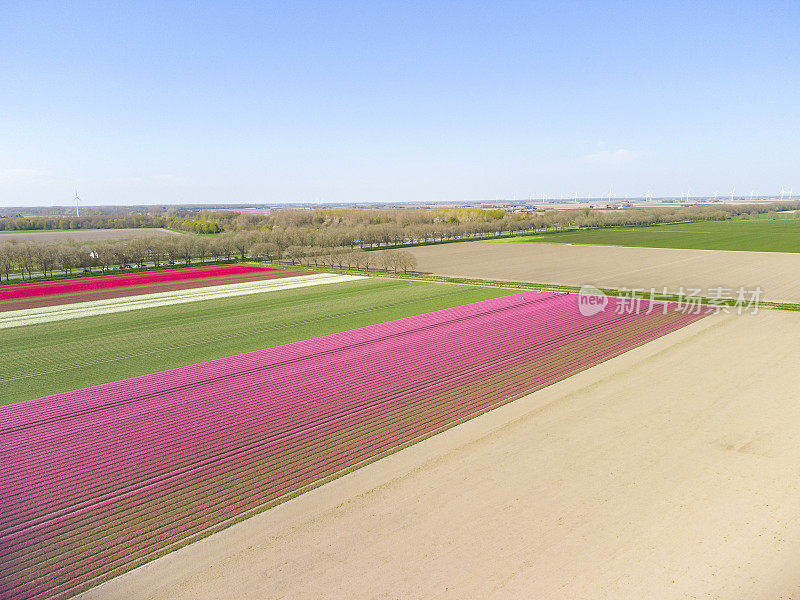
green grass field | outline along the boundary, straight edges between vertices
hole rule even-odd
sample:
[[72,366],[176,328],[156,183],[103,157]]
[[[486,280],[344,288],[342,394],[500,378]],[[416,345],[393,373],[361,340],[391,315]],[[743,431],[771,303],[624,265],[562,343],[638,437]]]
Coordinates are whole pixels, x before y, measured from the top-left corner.
[[490,241],[494,243],[538,243],[561,244],[605,245],[640,247],[777,252],[800,252],[800,219],[784,218],[773,220],[761,219],[709,221],[639,227],[629,227],[575,230],[531,236],[522,236]]
[[509,294],[514,291],[495,288],[394,280],[377,278],[338,284],[332,284],[92,317],[0,330],[0,346],[3,350],[3,359],[0,363],[0,404],[6,404],[218,358]]

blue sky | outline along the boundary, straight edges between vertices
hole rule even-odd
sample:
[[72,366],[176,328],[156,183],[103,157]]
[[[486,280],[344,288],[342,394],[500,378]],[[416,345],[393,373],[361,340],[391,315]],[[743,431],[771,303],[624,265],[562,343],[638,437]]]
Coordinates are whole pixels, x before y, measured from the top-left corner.
[[587,194],[643,195],[649,188],[657,195],[728,193],[734,185],[738,193],[776,194],[782,185],[800,192],[799,2],[566,2],[66,2],[0,2],[0,205],[69,204],[76,186],[85,204],[240,202],[454,201]]

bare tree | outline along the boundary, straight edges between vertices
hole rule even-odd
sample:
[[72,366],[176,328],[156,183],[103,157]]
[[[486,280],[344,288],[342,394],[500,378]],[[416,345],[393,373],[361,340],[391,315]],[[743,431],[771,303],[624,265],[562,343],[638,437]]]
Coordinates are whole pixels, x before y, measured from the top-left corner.
[[262,258],[268,258],[270,251],[269,244],[264,242],[259,242],[252,245],[250,249],[250,256],[257,259]]
[[12,244],[7,242],[0,243],[0,277],[5,276],[7,282],[9,280],[9,276],[12,271],[14,262],[14,248]]
[[368,251],[363,251],[365,252],[360,253],[360,258],[361,266],[364,271],[369,271],[374,264],[374,258],[375,258],[373,253]]
[[169,264],[172,265],[179,261],[182,255],[181,249],[177,240],[173,238],[169,238],[168,240],[164,240],[162,247]]
[[16,256],[23,279],[26,271],[30,280],[32,278],[35,267],[35,245],[31,242],[22,242],[16,250]]
[[129,258],[127,243],[128,242],[120,241],[118,242],[112,242],[112,246],[114,251],[114,262],[121,268],[128,264]]
[[62,243],[57,246],[56,252],[57,256],[57,260],[63,270],[68,274],[72,274],[72,270],[78,263],[78,253],[76,247],[70,244]]
[[235,234],[231,239],[231,242],[235,250],[243,261],[246,257],[253,242],[253,237],[250,233],[243,232]]
[[307,254],[304,248],[300,246],[290,246],[285,250],[286,257],[290,260],[292,265],[296,264],[300,264],[301,261]]
[[340,263],[342,267],[347,266],[345,267],[349,270],[353,269],[357,262],[358,251],[354,250],[343,252],[340,256]]
[[92,267],[96,264],[97,261],[95,252],[89,246],[81,246],[76,251],[76,255],[77,265],[85,270],[90,272]]
[[116,254],[116,250],[113,244],[106,242],[101,242],[94,247],[93,252],[102,271],[105,271],[113,265]]
[[399,250],[396,252],[397,262],[397,268],[403,269],[403,272],[407,274],[409,270],[415,270],[417,266],[417,259],[412,253],[405,250]]
[[265,254],[264,255],[268,260],[272,261],[279,260],[281,256],[281,250],[278,244],[271,242],[263,242],[264,250]]
[[197,238],[195,247],[196,251],[197,257],[200,258],[201,263],[204,263],[206,258],[208,257],[211,252],[211,242],[208,238],[202,237],[198,239]]
[[184,260],[186,265],[189,265],[196,251],[195,239],[188,235],[180,237],[177,244],[178,255]]
[[388,250],[379,252],[379,255],[377,259],[377,264],[379,268],[386,272],[393,268],[396,270],[395,252],[390,250]]
[[222,257],[229,261],[235,249],[231,243],[229,236],[220,236],[214,240],[213,245],[214,253],[217,258]]
[[127,253],[132,262],[142,269],[148,257],[150,248],[149,247],[148,240],[144,238],[136,238],[131,240],[127,247]]
[[147,238],[147,255],[149,259],[153,261],[153,265],[159,268],[166,254],[166,250],[162,240],[156,237]]

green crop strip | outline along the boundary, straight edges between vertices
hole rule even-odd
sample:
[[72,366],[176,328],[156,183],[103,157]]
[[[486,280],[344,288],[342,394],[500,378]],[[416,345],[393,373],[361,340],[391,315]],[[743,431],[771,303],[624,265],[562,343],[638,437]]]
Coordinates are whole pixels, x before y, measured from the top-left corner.
[[523,235],[490,241],[494,243],[534,243],[557,244],[600,245],[685,249],[800,253],[800,219],[789,218],[763,219],[750,218],[719,221],[701,221],[648,226],[581,229],[532,235]]
[[365,280],[148,309],[0,330],[0,343],[4,359],[0,364],[0,403],[6,404],[296,341],[509,294],[511,290],[439,285],[421,282],[371,278]]

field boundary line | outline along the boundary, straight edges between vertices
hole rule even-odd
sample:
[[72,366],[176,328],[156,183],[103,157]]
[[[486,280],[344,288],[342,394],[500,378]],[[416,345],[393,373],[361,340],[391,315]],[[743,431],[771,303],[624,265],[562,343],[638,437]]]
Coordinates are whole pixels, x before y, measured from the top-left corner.
[[16,311],[10,311],[0,314],[0,329],[92,316],[208,300],[319,285],[329,283],[340,283],[362,279],[362,275],[317,273],[312,275],[307,275],[275,280],[240,283],[142,295],[69,304],[57,306],[40,307]]
[[[371,306],[352,311],[343,312],[321,317],[269,327],[250,329],[245,332],[234,334],[229,334],[222,336],[216,335],[211,338],[202,338],[190,343],[165,346],[145,351],[116,356],[105,359],[80,363],[73,363],[68,366],[56,369],[28,373],[11,377],[0,377],[0,383],[6,383],[43,375],[56,373],[144,356],[201,345],[212,341],[234,339],[251,335],[291,328],[354,315],[426,301],[432,298],[426,297],[409,300],[405,300],[393,303]],[[442,294],[434,298],[443,298],[460,293],[456,291]]]
[[[418,281],[477,286],[538,291],[551,291],[578,294],[582,286],[498,279],[492,280],[455,276],[449,276],[424,273],[392,273],[369,271],[369,272],[308,265],[303,264],[301,268],[321,272],[345,274],[359,274],[367,277],[401,279],[408,281]],[[703,305],[736,308],[736,299],[717,299],[704,296],[680,296],[676,294],[655,293],[652,297],[648,291],[614,288],[598,288],[607,296],[671,302],[686,302],[690,297],[692,302],[696,301]],[[771,301],[761,300],[758,304],[759,308],[791,311],[796,312],[800,311],[800,303],[781,301]],[[276,263],[275,266],[288,266]]]

